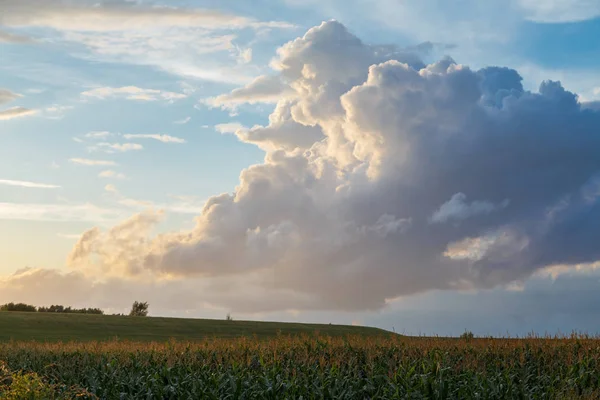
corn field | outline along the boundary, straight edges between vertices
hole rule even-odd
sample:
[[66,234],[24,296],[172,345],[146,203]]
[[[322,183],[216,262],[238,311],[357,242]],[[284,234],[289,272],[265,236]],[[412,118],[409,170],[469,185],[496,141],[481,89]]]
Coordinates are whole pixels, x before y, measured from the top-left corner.
[[0,343],[0,398],[7,399],[348,399],[600,399],[600,340],[577,337],[558,339],[459,339],[390,337],[370,338],[358,337],[336,338],[315,335],[300,337],[281,336],[266,340],[248,338],[230,339],[212,339],[197,343],[169,342],[164,343],[106,342],[78,343]]

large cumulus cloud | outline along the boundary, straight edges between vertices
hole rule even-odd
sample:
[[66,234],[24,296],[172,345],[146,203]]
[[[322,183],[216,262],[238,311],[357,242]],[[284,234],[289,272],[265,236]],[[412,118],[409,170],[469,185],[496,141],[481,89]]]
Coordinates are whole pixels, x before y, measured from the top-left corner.
[[[518,71],[494,66],[475,71],[448,58],[425,66],[415,55],[391,47],[366,45],[335,21],[322,24],[281,48],[272,64],[287,89],[268,125],[237,133],[241,139],[266,149],[265,162],[242,171],[236,191],[209,198],[193,230],[152,236],[152,226],[161,218],[152,212],[141,214],[106,232],[96,229],[84,233],[69,258],[70,266],[95,279],[109,276],[117,279],[214,282],[229,279],[242,282],[240,295],[218,300],[235,309],[306,309],[372,310],[382,307],[390,299],[431,290],[490,288],[524,280],[540,269],[553,265],[593,262],[600,259],[600,248],[597,244],[600,184],[600,112],[581,106],[576,95],[564,89],[559,82],[544,81],[536,93],[524,91]],[[257,294],[270,296],[270,301],[254,301]]]

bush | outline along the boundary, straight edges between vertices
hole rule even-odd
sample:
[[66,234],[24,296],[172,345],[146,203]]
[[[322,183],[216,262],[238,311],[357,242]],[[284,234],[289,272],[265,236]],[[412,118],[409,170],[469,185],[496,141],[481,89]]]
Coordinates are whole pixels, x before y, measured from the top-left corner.
[[474,338],[474,334],[470,331],[466,331],[462,334],[461,334],[460,338],[466,340],[470,340]]

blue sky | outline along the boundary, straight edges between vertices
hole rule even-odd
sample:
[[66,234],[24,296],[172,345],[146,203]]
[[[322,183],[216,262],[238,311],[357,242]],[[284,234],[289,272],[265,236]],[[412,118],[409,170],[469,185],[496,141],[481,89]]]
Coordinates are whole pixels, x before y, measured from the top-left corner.
[[[458,334],[467,328],[485,334],[582,329],[600,332],[589,304],[594,303],[597,255],[585,244],[599,232],[581,222],[599,212],[586,196],[599,173],[593,153],[600,117],[585,107],[600,99],[600,3],[587,0],[417,2],[342,0],[302,1],[124,1],[0,0],[0,280],[0,301],[68,302],[120,311],[138,295],[147,298],[156,314],[223,317],[228,311],[243,318],[296,320],[371,324],[412,333]],[[577,102],[553,85],[537,93],[544,80],[560,81],[561,87],[579,96]],[[475,88],[478,78],[502,89],[493,94]],[[479,69],[497,66],[515,69],[523,81],[515,83],[514,73]],[[435,71],[417,78],[388,60],[406,63],[408,71]],[[549,210],[566,210],[560,220],[547,221]],[[433,67],[447,55],[457,64]],[[559,311],[556,297],[574,299]],[[452,135],[448,142],[432,139],[444,131]],[[547,250],[556,243],[565,243],[565,252]],[[61,293],[76,282],[85,290]],[[496,107],[484,102],[486,95],[500,100]],[[498,132],[498,139],[483,139],[483,132]],[[417,86],[422,93],[417,97],[407,94]]]

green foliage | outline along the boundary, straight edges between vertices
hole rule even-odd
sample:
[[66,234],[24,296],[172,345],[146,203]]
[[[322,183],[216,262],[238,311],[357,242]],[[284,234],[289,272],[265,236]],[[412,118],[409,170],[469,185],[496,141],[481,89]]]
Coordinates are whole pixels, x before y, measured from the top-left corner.
[[12,302],[0,306],[0,311],[25,312],[59,313],[76,314],[92,314],[103,315],[104,313],[101,309],[95,308],[85,308],[79,309],[70,307],[65,307],[61,305],[52,305],[49,307],[37,307],[23,303],[12,303]]
[[22,312],[35,312],[37,311],[35,306],[30,305],[23,303],[12,303],[12,302],[0,306],[0,311]]
[[465,331],[464,333],[460,335],[460,338],[468,341],[473,339],[474,338],[474,334],[470,331]]
[[170,341],[165,343],[110,342],[88,343],[0,343],[0,356],[15,373],[15,377],[27,377],[26,384],[41,390],[48,385],[57,393],[66,393],[66,388],[85,387],[90,394],[107,399],[300,399],[600,399],[600,348],[595,339],[473,339],[469,341],[438,338],[366,337],[292,336],[280,335],[270,340],[238,339],[217,339],[196,343]]
[[38,307],[37,312],[56,313],[64,313],[68,314],[72,313],[79,314],[91,314],[102,315],[104,314],[103,310],[96,308],[86,308],[78,309],[70,307],[65,307],[61,305],[52,305],[49,307]]
[[147,302],[141,302],[135,301],[132,306],[129,316],[143,317],[147,317],[148,311],[149,306]]
[[98,397],[84,389],[75,386],[69,387],[63,384],[52,384],[45,382],[37,373],[27,373],[21,372],[11,373],[6,364],[0,361],[0,399],[7,400],[47,400],[98,399]]

